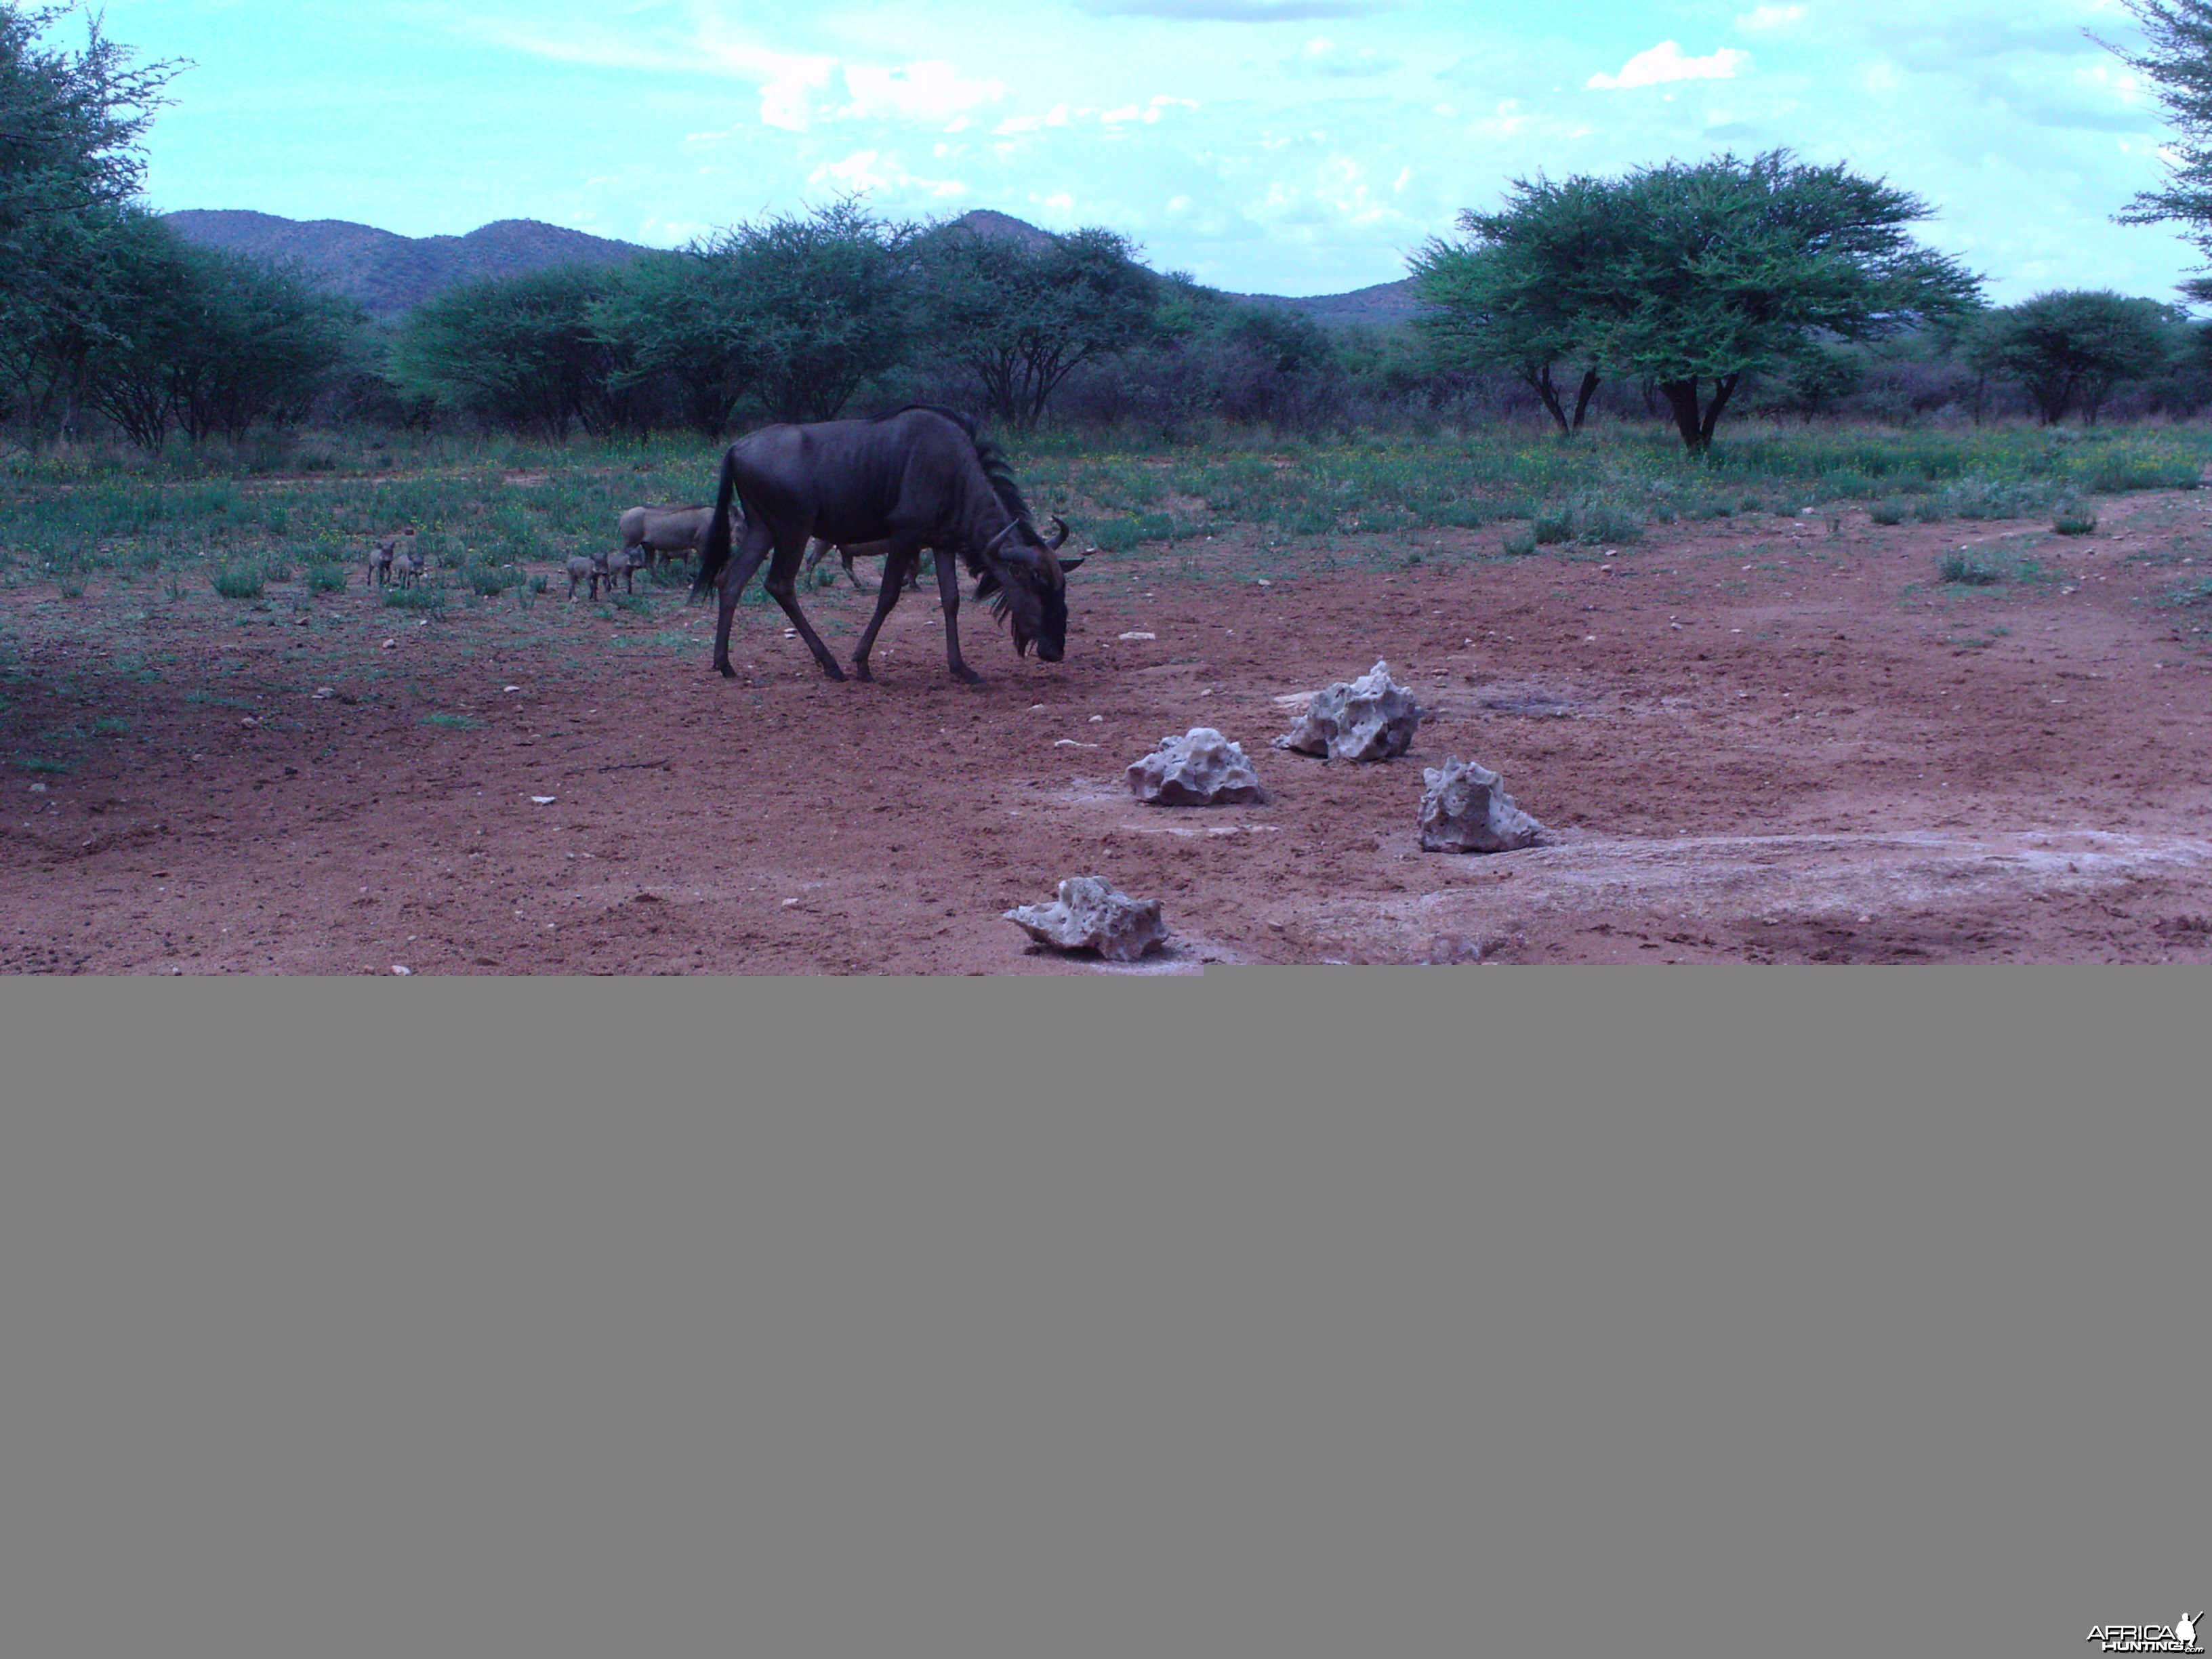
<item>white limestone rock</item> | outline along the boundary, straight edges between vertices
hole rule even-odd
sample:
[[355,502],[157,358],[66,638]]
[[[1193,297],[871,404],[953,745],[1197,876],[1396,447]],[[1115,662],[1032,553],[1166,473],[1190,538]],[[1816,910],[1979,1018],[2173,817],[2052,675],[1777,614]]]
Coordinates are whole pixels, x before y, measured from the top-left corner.
[[1491,853],[1518,849],[1534,845],[1543,830],[1541,824],[1520,809],[1502,789],[1500,775],[1475,763],[1462,764],[1455,757],[1447,757],[1442,769],[1425,769],[1425,791],[1420,806],[1421,845],[1425,850],[1455,853]]
[[1089,876],[1062,880],[1057,901],[1047,904],[1019,907],[1002,914],[1040,942],[1066,950],[1094,949],[1109,961],[1133,961],[1165,943],[1170,932],[1162,920],[1159,900],[1135,900],[1117,890],[1102,878]]
[[1206,805],[1246,803],[1257,799],[1261,793],[1255,768],[1238,744],[1212,727],[1197,727],[1181,737],[1164,736],[1156,750],[1127,768],[1127,784],[1139,802],[1162,805]]
[[1291,731],[1275,740],[1275,746],[1334,760],[1380,761],[1407,752],[1421,716],[1411,691],[1390,679],[1387,661],[1378,661],[1369,673],[1348,683],[1337,683],[1313,695],[1305,712]]

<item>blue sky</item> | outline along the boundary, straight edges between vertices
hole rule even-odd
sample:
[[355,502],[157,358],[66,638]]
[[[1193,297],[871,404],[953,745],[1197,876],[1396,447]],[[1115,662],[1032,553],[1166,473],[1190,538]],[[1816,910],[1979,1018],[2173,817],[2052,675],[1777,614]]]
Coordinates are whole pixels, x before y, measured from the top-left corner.
[[1056,229],[1103,223],[1136,239],[1153,264],[1241,291],[1318,294],[1396,278],[1407,252],[1524,173],[1616,172],[1638,163],[1780,145],[1887,177],[1936,204],[1922,235],[1989,275],[1999,302],[2054,287],[2110,286],[2165,298],[2197,258],[2168,228],[2117,227],[2110,215],[2158,177],[2166,131],[2156,100],[2084,32],[2135,38],[2117,0],[1688,0],[1510,6],[1423,0],[106,0],[108,33],[147,54],[193,58],[151,135],[149,194],[158,209],[228,208],[360,221],[410,234],[457,234],[497,218],[532,217],[650,245],[859,190],[878,211],[920,218],[992,207]]

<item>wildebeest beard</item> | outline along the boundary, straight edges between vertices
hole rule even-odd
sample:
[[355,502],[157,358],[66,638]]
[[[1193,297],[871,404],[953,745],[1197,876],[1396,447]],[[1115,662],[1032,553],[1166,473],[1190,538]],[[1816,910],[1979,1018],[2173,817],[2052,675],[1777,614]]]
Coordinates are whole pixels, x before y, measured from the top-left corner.
[[[1045,544],[1026,523],[1018,523],[1008,529],[1031,543],[1001,554],[988,548],[984,556],[988,567],[976,585],[975,595],[979,601],[988,598],[994,619],[1009,623],[1017,654],[1025,657],[1033,644],[1042,662],[1058,662],[1064,657],[1067,618],[1064,568],[1055,556],[1055,544]],[[1066,526],[1055,520],[1060,531],[1059,540],[1065,540]]]

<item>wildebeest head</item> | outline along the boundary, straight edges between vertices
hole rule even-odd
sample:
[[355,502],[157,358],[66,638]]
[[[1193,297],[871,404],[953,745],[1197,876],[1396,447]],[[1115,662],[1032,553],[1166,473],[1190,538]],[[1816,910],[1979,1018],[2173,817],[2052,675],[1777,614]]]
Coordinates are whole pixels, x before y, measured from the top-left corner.
[[1026,520],[1014,519],[982,549],[983,572],[974,594],[977,600],[990,599],[994,617],[1009,621],[1018,654],[1025,655],[1033,644],[1042,662],[1058,662],[1064,657],[1067,617],[1064,575],[1084,562],[1085,555],[1061,560],[1057,552],[1068,536],[1068,526],[1055,516],[1056,534],[1048,542]]

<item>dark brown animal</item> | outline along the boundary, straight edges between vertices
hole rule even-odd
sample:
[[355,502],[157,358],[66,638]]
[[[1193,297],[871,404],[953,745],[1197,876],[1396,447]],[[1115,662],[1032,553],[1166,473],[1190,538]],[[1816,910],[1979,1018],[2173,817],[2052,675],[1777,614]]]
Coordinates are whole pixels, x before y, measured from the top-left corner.
[[[712,666],[726,678],[734,678],[728,641],[739,598],[754,573],[767,562],[765,586],[830,679],[847,678],[797,604],[796,578],[811,537],[843,546],[884,541],[889,545],[875,613],[853,653],[854,673],[866,681],[872,645],[924,547],[933,549],[945,628],[948,672],[967,684],[981,680],[962,658],[957,633],[957,560],[978,578],[975,599],[992,599],[994,614],[1009,622],[1018,655],[1035,647],[1042,662],[1062,659],[1066,630],[1066,574],[1084,561],[1055,556],[1069,532],[1062,521],[1050,542],[1035,526],[1002,453],[978,439],[973,422],[943,410],[911,406],[874,419],[767,427],[742,438],[726,452],[692,597],[702,599],[719,589],[720,605]],[[741,511],[743,526],[732,558],[732,505]]]

